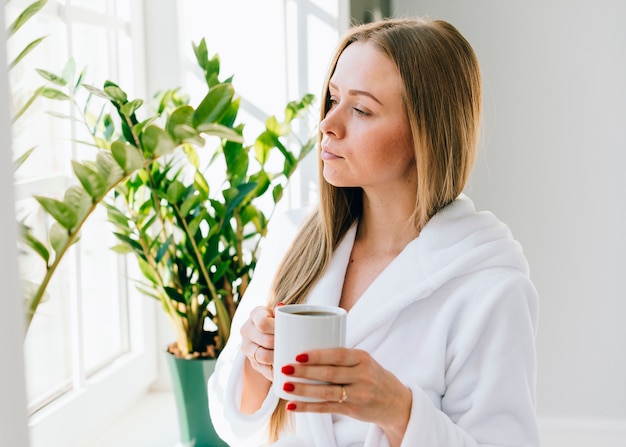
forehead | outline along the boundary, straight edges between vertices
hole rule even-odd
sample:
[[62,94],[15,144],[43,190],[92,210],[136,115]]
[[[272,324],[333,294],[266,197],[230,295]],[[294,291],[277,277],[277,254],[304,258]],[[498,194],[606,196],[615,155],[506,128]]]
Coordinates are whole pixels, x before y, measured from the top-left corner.
[[358,89],[390,93],[394,95],[402,93],[402,81],[396,65],[386,54],[372,43],[366,42],[355,42],[346,47],[339,58],[330,81],[339,88]]

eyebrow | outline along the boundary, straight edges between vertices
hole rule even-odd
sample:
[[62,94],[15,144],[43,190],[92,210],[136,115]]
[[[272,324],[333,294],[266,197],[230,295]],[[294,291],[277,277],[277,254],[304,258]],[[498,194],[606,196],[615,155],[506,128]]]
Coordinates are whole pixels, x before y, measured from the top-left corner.
[[[383,105],[382,102],[371,93],[367,91],[356,89],[350,89],[349,91],[348,89],[348,94],[352,96],[357,96],[359,95],[366,96],[372,99],[376,102],[381,105]],[[329,82],[329,87],[331,87],[336,90],[337,90],[337,86],[331,82],[330,84]]]

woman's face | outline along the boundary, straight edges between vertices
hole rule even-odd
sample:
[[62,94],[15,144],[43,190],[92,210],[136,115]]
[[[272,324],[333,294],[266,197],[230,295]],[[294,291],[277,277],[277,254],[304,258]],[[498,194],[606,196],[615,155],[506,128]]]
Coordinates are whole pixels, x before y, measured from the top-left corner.
[[408,182],[415,182],[415,158],[410,128],[402,99],[402,81],[394,64],[386,55],[368,42],[354,42],[345,49],[338,60],[329,88],[330,109],[320,124],[322,139],[320,156],[323,162],[323,174],[326,181],[337,187],[362,187],[365,193],[377,191],[394,193],[399,188],[406,188]]

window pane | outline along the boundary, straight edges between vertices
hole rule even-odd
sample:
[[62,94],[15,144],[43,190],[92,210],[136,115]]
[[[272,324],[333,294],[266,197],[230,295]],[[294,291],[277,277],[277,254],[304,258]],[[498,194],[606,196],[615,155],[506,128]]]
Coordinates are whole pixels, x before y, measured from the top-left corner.
[[[66,391],[86,387],[86,378],[128,351],[130,343],[127,312],[126,275],[122,273],[121,260],[110,248],[115,242],[104,208],[98,208],[81,230],[81,240],[66,253],[47,288],[48,299],[39,306],[26,337],[25,355],[29,405],[32,412]],[[47,15],[51,10],[41,10],[10,41],[9,54],[12,59],[37,36],[48,35],[41,45],[11,71],[12,111],[14,117],[37,88],[43,85],[67,92],[64,87],[54,85],[36,73],[36,69],[43,69],[60,76],[70,66],[67,48],[72,48],[72,61],[75,65],[74,81],[85,68],[84,82],[100,88],[106,79],[132,81],[132,45],[117,36],[126,34],[126,28],[117,29],[118,20],[103,20],[95,25],[74,21],[71,26],[72,34],[69,42],[63,17]],[[52,219],[41,211],[39,204],[31,198],[34,194],[60,199],[68,186],[77,181],[71,173],[71,159],[92,160],[96,152],[94,148],[76,141],[92,142],[92,137],[81,119],[68,119],[72,115],[79,117],[88,94],[83,89],[77,98],[78,108],[72,109],[70,102],[38,97],[27,111],[13,126],[15,158],[33,147],[37,148],[16,173],[18,184],[16,191],[21,200],[17,203],[18,217],[36,230],[38,238],[45,242]],[[23,250],[20,259],[21,275],[38,285],[46,273],[46,263],[30,250]],[[70,6],[79,6],[95,12],[105,12],[114,2],[84,0],[68,2]],[[96,117],[107,103],[99,98],[92,98],[88,113]],[[69,15],[78,19],[93,20],[94,15],[86,14]],[[24,8],[25,4],[14,7],[11,20]],[[127,15],[129,6],[121,8]],[[125,76],[117,76],[121,68]]]
[[81,245],[80,276],[82,285],[81,290],[81,302],[82,312],[84,361],[87,373],[92,372],[108,364],[127,349],[128,342],[125,336],[128,332],[125,327],[126,316],[125,300],[126,296],[125,291],[121,289],[118,275],[120,264],[118,256],[109,248],[115,244],[111,228],[106,220],[106,212],[101,207],[91,217],[83,232]]
[[91,10],[92,11],[100,13],[106,13],[106,6],[107,2],[104,0],[68,0],[68,5],[75,6]]
[[[64,261],[48,286],[45,300],[39,307],[28,330],[25,342],[25,367],[28,398],[30,410],[35,410],[70,387],[72,375],[71,365],[72,361],[69,339],[71,339],[70,302],[70,264]],[[35,283],[40,283],[45,273],[45,265],[43,259],[33,253],[20,250],[20,268],[22,277]],[[34,207],[34,200],[25,200],[18,203],[17,214],[18,219],[28,216],[25,222],[34,228],[43,228],[46,224],[46,217]],[[38,239],[43,239],[43,235],[37,235]]]
[[[68,126],[59,126],[47,112],[67,115],[69,111],[69,103],[62,101],[56,101],[38,98],[32,104],[25,114],[12,125],[14,158],[18,157],[31,148],[36,148],[34,153],[16,173],[16,181],[20,182],[39,177],[66,173],[68,168],[67,158],[70,154]],[[45,16],[35,15],[19,32],[12,36],[7,47],[9,60],[13,60],[27,45],[37,37],[48,35],[41,44],[32,51],[18,64],[9,71],[12,101],[11,108],[12,115],[16,116],[28,101],[38,87],[47,83],[35,70],[41,68],[57,73],[61,72],[67,58],[65,26],[55,19]]]
[[72,29],[73,41],[73,56],[79,69],[87,68],[86,82],[100,88],[105,79],[115,75],[110,64],[109,49],[109,43],[106,29],[82,24],[75,24]]
[[119,18],[125,21],[130,20],[131,14],[131,1],[127,0],[116,0],[115,5],[115,15]]

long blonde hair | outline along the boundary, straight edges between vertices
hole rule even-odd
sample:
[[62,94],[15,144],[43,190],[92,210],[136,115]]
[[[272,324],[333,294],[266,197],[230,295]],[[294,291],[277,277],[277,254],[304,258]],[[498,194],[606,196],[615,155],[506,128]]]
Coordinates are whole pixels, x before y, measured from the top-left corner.
[[[323,88],[320,119],[324,118],[330,107],[329,84],[340,56],[347,46],[358,41],[371,43],[388,56],[397,67],[404,87],[403,99],[414,142],[417,178],[417,197],[412,221],[418,232],[437,211],[453,201],[462,191],[469,177],[475,156],[479,133],[481,109],[481,78],[477,58],[471,46],[455,27],[445,21],[416,18],[412,19],[390,19],[353,27],[340,42],[332,59]],[[318,159],[320,199],[319,206],[307,219],[275,274],[270,307],[282,302],[287,304],[303,302],[328,265],[334,251],[347,231],[362,214],[362,192],[360,188],[340,188],[332,186],[323,177],[323,163]],[[270,422],[270,438],[275,441],[288,418],[282,401],[277,407]]]

